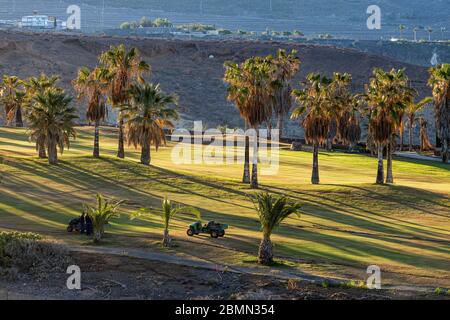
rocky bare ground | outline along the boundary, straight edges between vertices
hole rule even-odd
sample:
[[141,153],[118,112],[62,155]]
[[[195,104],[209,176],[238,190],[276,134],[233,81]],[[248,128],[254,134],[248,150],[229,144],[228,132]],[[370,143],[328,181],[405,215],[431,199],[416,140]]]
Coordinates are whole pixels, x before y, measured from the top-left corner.
[[302,300],[319,299],[345,300],[354,299],[445,299],[449,297],[423,292],[383,290],[377,291],[356,288],[326,287],[319,283],[304,282],[293,279],[283,280],[266,276],[260,276],[219,271],[215,271],[120,256],[104,255],[84,253],[77,253],[72,258],[74,263],[80,266],[82,274],[82,290],[68,290],[66,286],[67,274],[60,272],[55,273],[50,270],[45,274],[37,276],[19,275],[16,279],[6,278],[0,278],[0,299],[154,299],[298,299]]
[[[310,44],[279,43],[275,42],[180,40],[126,38],[116,37],[40,33],[42,34],[8,32],[0,31],[0,74],[13,74],[22,78],[43,73],[61,75],[63,85],[71,90],[71,80],[75,78],[79,67],[84,66],[93,67],[97,62],[97,56],[111,45],[123,43],[129,46],[138,46],[145,60],[153,66],[152,81],[160,82],[165,91],[177,93],[179,97],[179,106],[185,120],[201,120],[209,127],[227,124],[231,127],[243,126],[236,110],[226,99],[226,88],[223,82],[223,61],[232,60],[239,62],[253,55],[261,55],[274,54],[278,48],[297,49],[302,63],[301,71],[295,79],[295,86],[299,86],[299,82],[308,72],[319,72],[327,74],[334,72],[348,72],[353,75],[355,91],[361,91],[371,75],[373,67],[380,67],[385,69],[405,67],[414,87],[424,96],[429,95],[430,91],[426,84],[428,76],[427,68],[401,63],[385,57],[371,55],[348,49],[340,49],[330,46],[321,46]],[[294,137],[302,134],[296,122],[289,122],[287,134]],[[82,104],[79,112],[83,121],[84,113]],[[434,121],[428,121],[431,132]]]

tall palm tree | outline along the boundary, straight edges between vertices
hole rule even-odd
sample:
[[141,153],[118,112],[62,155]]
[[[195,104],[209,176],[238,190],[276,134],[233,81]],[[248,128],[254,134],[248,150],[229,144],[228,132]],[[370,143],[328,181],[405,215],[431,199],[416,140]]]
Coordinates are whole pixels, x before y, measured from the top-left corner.
[[354,146],[360,141],[361,135],[360,115],[359,114],[360,104],[360,100],[358,95],[350,95],[344,98],[343,102],[345,102],[341,109],[339,111],[338,118],[337,131],[339,140],[344,144],[349,146],[349,150],[353,150]]
[[392,152],[393,154],[392,142],[396,133],[399,129],[404,112],[408,103],[412,98],[413,90],[409,88],[408,79],[405,74],[404,70],[398,70],[392,69],[390,73],[375,67],[370,83],[366,87],[366,92],[364,96],[368,107],[367,111],[369,118],[369,129],[371,136],[377,147],[378,151],[378,166],[376,184],[384,184],[383,152],[385,145],[387,148],[388,166],[387,183],[393,183],[392,168]]
[[400,36],[400,40],[404,39],[403,38],[403,32],[406,28],[407,27],[403,24],[400,24],[399,27]]
[[332,144],[335,137],[345,143],[347,142],[347,138],[352,138],[351,135],[344,136],[344,133],[349,134],[353,130],[357,131],[357,127],[350,127],[356,124],[360,125],[356,116],[354,108],[357,107],[357,100],[353,100],[353,97],[350,92],[350,85],[353,77],[347,73],[339,73],[335,72],[333,75],[332,80],[328,88],[332,112],[334,116],[330,122],[328,135],[327,138],[327,149],[332,151]]
[[280,225],[286,218],[293,214],[300,216],[300,210],[301,206],[299,203],[291,202],[286,196],[277,197],[267,193],[260,193],[255,195],[253,202],[260,221],[263,233],[263,237],[259,246],[258,261],[261,264],[268,265],[273,263],[273,245],[271,239],[271,235],[276,227]]
[[313,163],[312,176],[311,180],[312,184],[319,184],[320,180],[319,175],[319,167],[318,156],[319,146],[324,144],[327,140],[330,124],[335,115],[329,95],[329,87],[333,80],[315,73],[310,73],[303,84],[303,89],[294,90],[293,94],[298,105],[292,113],[291,118],[296,119],[302,118],[301,123],[304,129],[306,142],[313,145]]
[[432,89],[435,107],[436,125],[438,136],[440,138],[442,146],[441,153],[443,162],[447,163],[450,157],[449,144],[450,146],[450,64],[442,64],[430,69],[430,74],[429,85]]
[[409,151],[413,151],[413,128],[414,124],[416,121],[416,115],[417,113],[422,111],[426,105],[433,101],[431,97],[427,97],[420,101],[421,102],[415,103],[413,99],[409,102],[405,111],[407,115],[408,120],[409,140]]
[[231,62],[226,63],[225,81],[229,83],[228,96],[230,100],[235,101],[241,116],[249,126],[255,130],[255,134],[253,146],[252,172],[250,186],[253,189],[258,189],[258,183],[257,167],[258,159],[258,129],[261,124],[267,122],[272,117],[272,91],[270,74],[273,67],[270,58],[252,57],[239,65]]
[[92,70],[85,68],[79,69],[78,77],[73,82],[74,87],[78,94],[79,99],[83,97],[86,99],[88,104],[86,112],[86,116],[88,120],[94,122],[95,129],[94,132],[94,143],[93,156],[97,158],[100,156],[99,137],[99,131],[100,121],[104,120],[107,114],[107,109],[106,105],[107,99],[105,95],[109,85],[110,77],[108,70],[102,67],[98,67]]
[[431,36],[433,31],[434,31],[432,27],[430,26],[429,25],[426,29],[426,30],[428,33],[428,39],[431,43]]
[[[27,116],[32,110],[34,106],[35,100],[34,98],[39,94],[43,94],[46,90],[58,90],[62,93],[63,89],[56,86],[56,85],[59,80],[59,76],[48,76],[42,73],[39,77],[31,77],[24,81],[25,91],[25,97],[24,104],[25,116]],[[46,158],[45,136],[41,136],[36,138],[36,148],[38,152],[39,158]]]
[[413,29],[414,41],[417,42],[417,33],[419,30],[419,28],[415,27]]
[[24,94],[22,88],[24,83],[18,77],[12,76],[4,75],[2,81],[0,85],[0,101],[3,105],[5,110],[7,123],[11,123],[15,118],[15,123],[16,127],[23,127],[22,109],[23,101]]
[[48,154],[48,160],[50,164],[58,164],[57,153],[57,147],[63,153],[65,146],[70,147],[70,137],[75,138],[76,134],[74,128],[75,124],[74,121],[77,117],[75,108],[69,106],[72,99],[63,92],[56,90],[48,90],[35,96],[35,103],[32,111],[26,116],[29,123],[29,135],[32,140],[38,140],[45,136],[45,144]]
[[277,116],[277,128],[279,131],[279,136],[281,140],[283,136],[284,119],[291,109],[292,107],[292,85],[291,83],[293,78],[300,68],[300,61],[297,55],[297,50],[293,50],[288,55],[285,50],[279,49],[276,56],[272,60],[273,69],[271,73],[273,90],[273,109]]
[[[238,110],[240,114],[241,118],[243,118],[245,122],[245,129],[247,129],[248,124],[247,124],[245,115],[246,109],[246,94],[245,83],[242,71],[240,65],[232,62],[225,62],[224,66],[226,69],[224,79],[229,85],[227,89],[228,94],[227,99],[233,102]],[[245,183],[250,183],[250,150],[249,152],[250,145],[249,136],[245,134],[244,151],[244,166],[242,182]]]
[[127,140],[129,144],[133,144],[135,148],[141,145],[141,163],[145,165],[149,165],[151,160],[150,153],[151,144],[154,144],[157,150],[161,145],[166,143],[166,139],[164,131],[164,127],[173,127],[171,120],[178,120],[178,112],[169,106],[177,103],[175,95],[168,95],[161,91],[159,84],[157,85],[145,83],[146,84],[136,84],[131,87],[129,91],[129,104],[124,106],[122,110],[127,120],[126,127]]
[[[151,68],[145,61],[141,60],[141,56],[137,48],[132,48],[128,51],[124,44],[117,46],[111,46],[109,50],[101,54],[100,59],[101,64],[105,66],[111,74],[112,78],[110,82],[108,93],[110,101],[113,107],[121,109],[122,105],[127,104],[128,91],[135,81],[144,82],[143,75],[146,72],[150,72]],[[122,111],[119,114],[119,133],[118,152],[117,156],[120,158],[125,158],[124,145],[124,121]]]

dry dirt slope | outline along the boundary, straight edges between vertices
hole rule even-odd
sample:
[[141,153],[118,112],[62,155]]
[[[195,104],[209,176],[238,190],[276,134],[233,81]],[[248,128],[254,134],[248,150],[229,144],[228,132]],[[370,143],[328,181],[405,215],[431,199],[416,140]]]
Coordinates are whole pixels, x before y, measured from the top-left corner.
[[308,45],[267,42],[205,41],[198,40],[192,41],[106,37],[75,35],[31,34],[0,32],[0,74],[16,74],[21,77],[36,75],[42,72],[61,75],[65,86],[69,87],[80,66],[95,66],[98,53],[114,44],[124,43],[130,46],[138,46],[144,57],[153,67],[152,81],[160,82],[166,91],[176,92],[179,96],[180,106],[186,119],[201,119],[211,127],[227,123],[233,126],[241,125],[238,114],[226,99],[226,90],[222,81],[224,61],[229,60],[241,61],[253,55],[264,55],[276,52],[277,48],[297,49],[302,62],[302,68],[297,80],[302,79],[308,73],[313,71],[331,74],[334,71],[349,72],[354,76],[355,90],[361,90],[369,77],[373,67],[392,68],[406,67],[408,74],[422,94],[429,94],[429,90],[426,86],[427,72],[426,68],[404,64],[383,57],[373,56],[351,50]]

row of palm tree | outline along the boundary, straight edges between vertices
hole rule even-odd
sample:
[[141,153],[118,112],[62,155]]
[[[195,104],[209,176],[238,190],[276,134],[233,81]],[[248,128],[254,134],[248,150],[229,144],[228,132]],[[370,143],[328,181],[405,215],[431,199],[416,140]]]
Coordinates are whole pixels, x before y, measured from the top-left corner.
[[116,47],[114,46],[99,56],[99,65],[91,70],[85,67],[80,69],[77,77],[73,82],[74,87],[80,99],[84,98],[87,102],[86,116],[88,120],[94,122],[94,147],[93,156],[98,158],[100,154],[99,147],[99,130],[100,122],[104,120],[107,115],[107,104],[119,111],[119,136],[117,157],[121,158],[125,157],[124,147],[125,135],[129,145],[133,144],[135,148],[141,146],[141,164],[150,165],[150,148],[152,144],[158,149],[160,145],[166,142],[164,127],[173,127],[171,120],[179,119],[177,111],[169,106],[175,105],[177,101],[176,96],[164,94],[159,85],[146,83],[143,75],[150,72],[151,66],[141,59],[139,52],[136,48],[127,49],[123,44]]
[[[146,83],[142,75],[150,70],[150,66],[140,58],[140,54],[136,48],[128,50],[124,45],[114,46],[99,56],[99,65],[92,69],[84,67],[79,70],[77,77],[73,82],[74,88],[78,95],[78,99],[83,99],[87,102],[86,117],[89,121],[95,123],[93,157],[100,157],[99,134],[100,122],[106,119],[109,104],[119,111],[119,130],[118,157],[124,158],[124,135],[127,134],[127,143],[142,147],[141,162],[146,165],[150,164],[150,145],[154,144],[156,149],[165,142],[164,128],[173,126],[170,120],[179,119],[176,110],[170,107],[177,102],[176,96],[164,94],[159,85]],[[48,161],[52,164],[58,163],[56,148],[63,152],[65,147],[70,147],[69,138],[76,136],[74,128],[77,111],[70,104],[72,100],[58,84],[59,77],[49,77],[43,74],[38,77],[32,77],[26,80],[21,80],[13,76],[4,76],[1,86],[0,100],[5,109],[7,122],[11,123],[15,120],[17,126],[23,126],[22,112],[27,120],[30,139],[36,142],[36,147],[41,158],[46,158],[48,152]]]
[[69,138],[76,135],[73,129],[75,119],[77,118],[75,109],[70,106],[71,98],[65,94],[64,90],[57,86],[58,77],[49,77],[42,73],[39,77],[32,77],[22,80],[17,77],[5,75],[2,80],[0,100],[3,105],[5,110],[7,123],[15,121],[16,127],[23,127],[23,119],[27,120],[30,139],[36,142],[36,147],[40,158],[46,158],[48,153],[48,159],[51,164],[57,163],[57,147],[62,153],[65,145],[69,146]]
[[[235,104],[246,125],[256,129],[266,122],[269,130],[273,114],[278,115],[278,128],[282,128],[282,120],[291,108],[293,97],[297,104],[291,115],[291,119],[300,119],[305,132],[305,141],[313,146],[313,163],[311,183],[319,184],[318,150],[321,145],[331,145],[333,140],[346,144],[351,148],[359,141],[361,135],[360,116],[366,116],[369,121],[368,139],[375,145],[378,155],[377,183],[393,183],[392,160],[397,137],[403,135],[405,115],[409,120],[410,148],[412,150],[412,127],[416,119],[416,114],[431,102],[435,102],[438,133],[442,143],[442,157],[444,162],[448,162],[449,152],[449,129],[450,65],[441,65],[431,69],[430,85],[433,89],[433,98],[428,97],[415,104],[414,98],[418,93],[411,88],[404,69],[387,71],[378,68],[374,69],[372,77],[363,94],[352,94],[350,88],[352,77],[348,74],[334,73],[331,78],[315,73],[309,74],[301,85],[301,89],[292,90],[291,82],[300,65],[295,51],[288,55],[285,51],[279,50],[276,57],[253,57],[240,64],[226,61],[224,81],[228,84],[228,99]],[[258,188],[257,171],[257,143],[253,143],[254,152],[251,181],[249,171],[249,137],[245,136],[245,157],[243,183],[250,183],[251,188]],[[421,149],[430,146],[426,130],[426,121],[420,118],[421,128]],[[384,178],[383,156],[386,149],[387,159],[387,174]]]
[[[292,200],[285,196],[276,196],[269,193],[256,193],[251,199],[260,222],[262,233],[262,238],[259,246],[258,255],[258,263],[265,265],[271,265],[274,261],[274,247],[271,238],[272,233],[284,220],[294,214],[299,217],[301,212],[301,204]],[[162,218],[164,225],[162,244],[165,247],[171,247],[172,243],[172,239],[169,233],[171,222],[174,217],[181,214],[194,216],[199,222],[201,219],[201,212],[194,207],[177,204],[165,197],[162,202],[161,211],[154,208],[141,208],[135,211],[130,214],[130,219],[133,220],[157,214]],[[107,198],[100,194],[96,194],[96,206],[84,205],[84,213],[91,218],[93,226],[93,243],[99,243],[105,234],[105,227],[111,220],[120,217],[119,208],[127,201],[123,200],[117,201]]]
[[[265,124],[271,129],[272,116],[278,117],[277,126],[282,132],[284,118],[291,108],[294,97],[298,105],[290,117],[302,119],[306,140],[314,145],[313,183],[318,183],[318,146],[338,139],[352,147],[360,137],[359,114],[365,113],[369,119],[369,137],[376,144],[379,155],[386,146],[388,150],[388,176],[387,181],[391,181],[392,147],[397,135],[403,133],[405,114],[409,118],[410,148],[412,144],[412,127],[417,112],[430,102],[430,98],[414,103],[412,90],[408,86],[408,80],[403,70],[383,71],[375,68],[373,80],[366,87],[366,92],[359,97],[351,94],[349,88],[351,76],[347,74],[335,74],[329,79],[318,74],[309,74],[301,90],[292,90],[292,79],[299,70],[300,62],[294,50],[288,54],[283,50],[279,50],[276,56],[253,57],[240,64],[227,61],[224,80],[228,83],[228,99],[235,103],[247,126],[256,129]],[[124,157],[125,132],[129,144],[142,147],[141,163],[150,164],[149,145],[154,143],[156,147],[165,142],[163,127],[172,125],[170,120],[177,119],[176,111],[167,107],[176,102],[175,96],[163,94],[158,85],[146,84],[143,75],[151,70],[150,66],[142,60],[136,47],[129,50],[123,45],[119,45],[99,55],[99,66],[93,69],[82,68],[73,83],[79,97],[87,100],[87,119],[95,123],[94,157],[99,157],[99,124],[105,119],[107,111],[106,105],[110,104],[119,111],[119,130],[118,157]],[[58,77],[41,76],[23,81],[13,76],[4,76],[1,86],[1,101],[5,108],[7,121],[11,123],[15,119],[17,126],[23,126],[22,113],[28,118],[32,113],[33,108],[45,101],[50,101],[49,91],[64,93],[57,85]],[[429,84],[433,90],[438,136],[441,140],[443,162],[449,162],[449,127],[450,65],[444,64],[431,69]],[[243,182],[250,183],[252,188],[258,188],[257,157],[253,159],[251,180],[249,157],[250,137],[246,137],[245,158]],[[31,135],[36,142],[40,157],[46,157],[47,137],[41,131],[41,136]],[[47,95],[47,99],[36,99],[38,95]],[[361,101],[368,107],[360,111]],[[56,99],[64,106],[66,99]],[[254,144],[254,154],[257,154],[257,144]]]
[[[261,125],[267,124],[270,133],[273,114],[277,116],[277,127],[280,133],[282,139],[284,118],[292,106],[292,100],[291,96],[292,90],[291,80],[298,71],[300,66],[300,61],[295,50],[288,54],[285,50],[280,49],[275,57],[271,55],[264,57],[252,57],[239,64],[231,61],[225,62],[225,70],[224,80],[228,85],[228,100],[235,104],[247,127],[253,128],[257,132]],[[250,183],[250,187],[254,189],[258,188],[258,176],[257,172],[258,156],[258,143],[253,143],[252,175],[250,179],[250,163],[249,150],[250,146],[249,137],[245,136],[245,157],[244,166],[243,183]],[[254,137],[256,142],[257,137]]]

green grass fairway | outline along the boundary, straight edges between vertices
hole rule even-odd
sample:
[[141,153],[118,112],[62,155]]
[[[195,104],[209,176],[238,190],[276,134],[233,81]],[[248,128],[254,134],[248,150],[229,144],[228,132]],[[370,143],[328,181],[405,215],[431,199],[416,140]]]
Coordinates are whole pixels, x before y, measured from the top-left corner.
[[[84,202],[93,203],[97,192],[120,199],[127,199],[128,203],[124,208],[125,213],[107,229],[106,245],[139,246],[154,246],[162,233],[162,223],[158,216],[141,220],[129,221],[127,213],[142,206],[159,208],[163,195],[181,203],[198,207],[202,212],[204,220],[213,219],[231,225],[224,239],[188,238],[185,233],[186,227],[192,220],[187,217],[178,217],[174,221],[171,233],[176,239],[177,246],[169,251],[227,263],[248,265],[256,254],[260,237],[259,224],[248,195],[254,192],[240,182],[242,171],[242,165],[177,165],[171,162],[172,144],[156,152],[152,149],[152,166],[146,167],[138,163],[139,151],[127,149],[127,160],[116,159],[116,133],[114,129],[101,128],[101,160],[92,159],[92,127],[78,128],[78,137],[60,158],[59,166],[49,166],[46,161],[37,159],[34,144],[29,143],[24,129],[0,128],[0,228],[41,232],[66,242],[87,242],[85,238],[65,233],[65,226],[71,218],[79,215]],[[273,235],[276,256],[289,260],[292,266],[306,272],[344,277],[364,277],[368,265],[376,264],[397,283],[419,283],[425,285],[450,286],[450,166],[435,162],[394,159],[395,185],[375,186],[376,159],[361,155],[322,152],[319,157],[321,185],[313,187],[310,182],[312,153],[281,150],[280,169],[277,175],[260,177],[261,189],[280,194],[286,194],[304,204],[302,218],[289,218]]]

